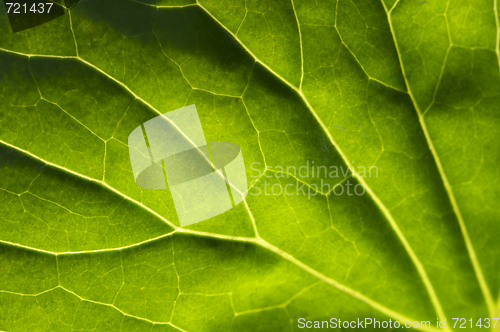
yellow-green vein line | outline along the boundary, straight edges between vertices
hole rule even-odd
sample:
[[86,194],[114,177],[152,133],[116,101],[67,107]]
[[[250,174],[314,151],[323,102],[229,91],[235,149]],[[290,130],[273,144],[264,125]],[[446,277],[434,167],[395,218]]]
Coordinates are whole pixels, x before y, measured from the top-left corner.
[[[384,5],[392,34],[397,51],[401,67],[409,95],[417,112],[419,119],[421,125],[430,149],[436,162],[437,167],[442,179],[453,209],[458,221],[464,240],[468,252],[477,278],[488,308],[490,315],[494,315],[494,307],[492,298],[481,269],[469,236],[462,216],[454,195],[453,191],[444,171],[442,164],[433,144],[426,126],[423,116],[415,99],[408,81],[395,34],[390,13]],[[440,317],[445,315],[440,307]],[[437,302],[437,299],[436,293],[433,296]]]

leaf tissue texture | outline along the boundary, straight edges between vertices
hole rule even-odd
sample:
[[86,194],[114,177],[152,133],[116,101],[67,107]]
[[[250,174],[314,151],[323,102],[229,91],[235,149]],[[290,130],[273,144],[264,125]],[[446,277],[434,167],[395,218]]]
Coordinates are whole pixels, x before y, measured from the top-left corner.
[[[301,331],[299,321],[361,320],[424,321],[448,320],[447,330],[453,330],[453,318],[473,319],[472,330],[494,330],[484,326],[485,320],[500,317],[500,0],[469,1],[417,0],[82,0],[68,14],[34,28],[12,34],[4,2],[0,3],[0,331]],[[219,216],[181,228],[170,191],[141,189],[134,182],[127,146],[129,132],[159,115],[195,103],[207,142],[231,142],[242,148],[250,190],[244,202]],[[318,173],[305,176],[291,171],[309,165],[348,170],[348,175],[322,177]],[[348,183],[364,190],[364,195],[337,194],[332,190]],[[270,194],[270,188],[293,188],[293,194]],[[376,169],[376,176],[366,176],[360,167]],[[474,325],[480,318],[484,328]]]

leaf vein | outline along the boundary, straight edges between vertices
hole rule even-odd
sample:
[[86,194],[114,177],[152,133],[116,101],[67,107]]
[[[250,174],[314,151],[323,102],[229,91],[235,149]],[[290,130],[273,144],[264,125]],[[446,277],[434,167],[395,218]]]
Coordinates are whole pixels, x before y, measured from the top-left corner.
[[[354,171],[353,175],[360,182],[386,217],[398,237],[404,246],[422,279],[434,306],[441,320],[445,317],[438,298],[428,277],[422,264],[416,255],[408,242],[397,225],[391,213],[378,197],[361,177]],[[262,61],[236,36],[214,16],[197,0],[198,5],[204,10],[240,44],[253,58],[279,79],[299,94],[316,120],[320,125],[332,144],[339,153],[348,167],[352,170],[352,165],[344,154],[340,147],[333,138],[330,132],[323,122],[319,117],[303,92],[278,74]],[[283,253],[283,256],[295,260],[296,264],[302,267],[311,273],[321,275],[319,273],[286,253]],[[252,221],[255,222],[252,216],[251,217]],[[392,23],[390,25],[392,32]],[[245,199],[245,205],[248,207]],[[341,286],[341,288],[345,288],[345,286]],[[335,283],[335,281],[328,279]],[[336,285],[340,287],[341,284]],[[261,238],[259,241],[263,241]],[[390,310],[385,308],[385,310]]]
[[[391,12],[388,11],[383,2],[383,0],[381,0],[387,15],[390,29],[393,37],[404,78],[408,91],[410,97],[418,115],[419,120],[426,138],[427,142],[432,153],[445,188],[458,221],[463,237],[468,252],[477,278],[488,308],[489,313],[493,318],[494,310],[493,301],[474,250],[465,225],[464,221],[457,203],[451,186],[447,178],[440,160],[431,139],[422,114],[412,92],[407,78],[398,44],[392,23]],[[444,313],[439,303],[437,296],[432,288],[429,280],[429,285],[432,290],[431,297],[438,309],[439,317],[444,318]]]

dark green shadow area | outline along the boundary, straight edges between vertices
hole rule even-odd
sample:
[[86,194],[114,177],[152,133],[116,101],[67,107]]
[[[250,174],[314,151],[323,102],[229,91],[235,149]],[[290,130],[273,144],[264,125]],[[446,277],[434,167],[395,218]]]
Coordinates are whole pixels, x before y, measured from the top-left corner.
[[44,24],[65,14],[67,9],[68,10],[72,9],[80,0],[53,1],[49,0],[26,0],[22,2],[11,2],[11,0],[3,0],[5,6],[13,34],[15,33],[35,27]]
[[20,165],[33,167],[35,170],[40,171],[45,167],[45,164],[39,162],[32,158],[4,145],[0,145],[0,169],[7,167],[11,167],[15,168],[20,166]]
[[77,5],[80,0],[64,0],[65,7],[69,10],[70,10]]
[[[213,20],[210,16],[197,6],[181,8],[155,8],[133,1],[122,1],[118,7],[114,0],[89,0],[80,3],[72,14],[74,31],[78,41],[80,56],[110,73],[116,65],[107,61],[104,53],[124,52],[127,69],[123,82],[142,97],[159,109],[177,99],[182,93],[168,93],[179,89],[183,84],[167,85],[170,80],[182,78],[175,67],[180,65],[185,78],[192,86],[209,90],[216,93],[238,96],[245,90],[254,60],[234,38]],[[162,56],[165,62],[160,61],[153,66],[161,83],[161,93],[152,94],[150,90],[138,93],[146,89],[142,86],[134,86],[137,80],[130,82],[129,78],[136,78],[138,70],[145,70],[143,66],[159,60]],[[104,42],[115,33],[124,37],[135,45],[133,49],[124,48],[126,44]],[[86,28],[89,24],[100,27],[91,34]],[[175,71],[171,71],[168,59],[174,64]],[[166,107],[170,110],[183,105],[179,104]],[[121,80],[122,71],[118,71],[115,76]],[[162,98],[162,95],[170,96],[158,102],[154,100]],[[87,47],[95,44],[92,49]],[[165,69],[161,67],[164,63]]]

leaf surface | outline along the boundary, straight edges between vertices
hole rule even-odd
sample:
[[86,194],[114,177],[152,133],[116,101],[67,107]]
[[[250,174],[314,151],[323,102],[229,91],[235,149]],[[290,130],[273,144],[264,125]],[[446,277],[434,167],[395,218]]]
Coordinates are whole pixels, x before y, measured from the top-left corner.
[[[374,318],[379,320],[424,321],[456,317],[474,318],[498,317],[500,285],[499,135],[500,73],[500,27],[497,0],[479,2],[457,1],[276,1],[148,0],[134,1],[80,0],[70,13],[39,27],[11,34],[5,8],[0,4],[0,285],[0,331],[63,331],[78,330],[115,331],[298,331],[298,319],[315,320]],[[169,190],[143,190],[134,183],[126,139],[133,129],[157,115],[195,103],[208,142],[233,142],[241,147],[251,188],[245,202],[216,217],[181,229]],[[323,176],[320,171],[306,176],[292,172],[302,167],[349,170],[347,175]],[[334,188],[364,189],[364,195],[337,193]],[[273,188],[292,188],[293,194],[273,194]]]

